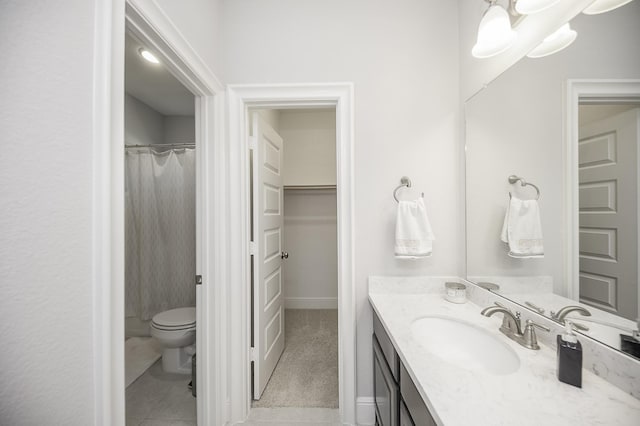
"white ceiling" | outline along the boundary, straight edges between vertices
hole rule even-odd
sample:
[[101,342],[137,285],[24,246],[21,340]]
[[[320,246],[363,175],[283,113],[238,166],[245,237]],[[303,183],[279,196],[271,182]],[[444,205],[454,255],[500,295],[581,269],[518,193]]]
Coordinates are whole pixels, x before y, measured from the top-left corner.
[[623,104],[607,104],[585,105],[579,105],[579,126],[582,126],[586,124],[606,118],[607,118],[631,109],[640,107],[640,103],[627,103]]
[[126,33],[125,42],[125,91],[163,115],[176,115],[189,116],[194,115],[194,96],[161,64],[153,64],[140,57],[138,51],[143,45]]

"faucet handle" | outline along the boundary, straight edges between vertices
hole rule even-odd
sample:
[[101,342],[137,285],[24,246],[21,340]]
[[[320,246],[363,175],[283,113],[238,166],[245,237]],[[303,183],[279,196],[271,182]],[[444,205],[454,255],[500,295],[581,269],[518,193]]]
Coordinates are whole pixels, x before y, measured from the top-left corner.
[[550,332],[551,330],[549,327],[536,323],[533,321],[529,319],[526,322],[526,326],[528,327],[533,326],[531,327],[536,327],[545,331]]
[[537,350],[540,348],[537,342],[537,338],[534,327],[538,328],[545,331],[550,332],[550,328],[540,324],[538,324],[529,319],[526,322],[526,326],[523,335],[524,342],[523,343],[524,346],[530,349]]

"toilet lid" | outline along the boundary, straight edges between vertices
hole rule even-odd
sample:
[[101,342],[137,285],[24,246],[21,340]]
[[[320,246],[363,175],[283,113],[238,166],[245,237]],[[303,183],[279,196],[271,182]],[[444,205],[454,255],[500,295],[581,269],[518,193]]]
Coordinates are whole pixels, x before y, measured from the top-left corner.
[[172,328],[181,327],[185,327],[195,325],[196,319],[196,311],[195,307],[186,307],[184,308],[179,308],[166,311],[156,314],[152,319],[153,323],[161,327],[168,327]]

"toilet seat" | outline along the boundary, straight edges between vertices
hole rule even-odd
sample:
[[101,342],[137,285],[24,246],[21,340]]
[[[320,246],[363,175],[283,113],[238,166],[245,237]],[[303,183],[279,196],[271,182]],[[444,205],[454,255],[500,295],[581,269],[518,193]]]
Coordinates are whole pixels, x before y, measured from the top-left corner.
[[196,329],[196,311],[195,307],[186,307],[169,310],[159,313],[153,316],[150,326],[151,336],[157,340],[163,347],[162,360],[162,367],[164,371],[169,373],[192,374],[191,361],[193,355],[195,351]]
[[174,331],[193,329],[196,325],[196,311],[194,307],[188,307],[184,308],[178,308],[165,311],[155,315],[152,319],[150,326],[159,330]]
[[168,327],[159,325],[152,323],[151,322],[151,327],[157,329],[157,330],[168,331],[178,331],[195,329],[195,323],[189,325],[172,327]]

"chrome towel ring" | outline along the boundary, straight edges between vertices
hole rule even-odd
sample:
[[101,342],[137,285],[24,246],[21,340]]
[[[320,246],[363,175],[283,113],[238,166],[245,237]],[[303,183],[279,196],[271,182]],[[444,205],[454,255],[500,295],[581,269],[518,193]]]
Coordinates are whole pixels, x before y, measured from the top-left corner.
[[[539,200],[540,196],[540,191],[538,187],[534,184],[525,181],[524,178],[515,175],[511,175],[507,178],[510,184],[514,184],[519,181],[520,181],[522,187],[527,186],[532,186],[536,191],[536,200]],[[512,194],[510,192],[509,195],[511,199]]]
[[[406,176],[401,177],[401,184],[394,189],[393,193],[394,200],[399,203],[400,200],[398,198],[397,193],[400,189],[404,187],[409,188],[412,186],[411,180]],[[421,196],[424,197],[424,193],[422,193]]]

